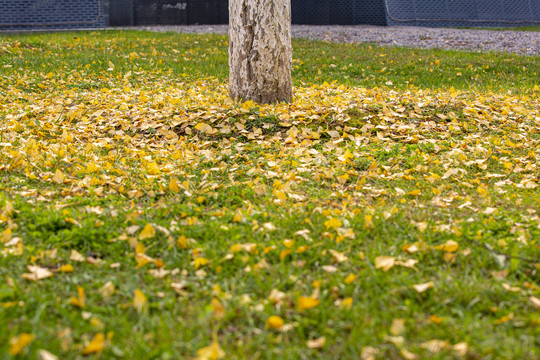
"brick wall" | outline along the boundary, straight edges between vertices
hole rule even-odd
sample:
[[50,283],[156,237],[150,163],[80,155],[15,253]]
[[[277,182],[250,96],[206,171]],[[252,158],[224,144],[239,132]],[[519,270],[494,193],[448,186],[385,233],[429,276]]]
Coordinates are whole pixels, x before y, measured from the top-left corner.
[[90,28],[105,27],[104,4],[104,0],[0,0],[0,30],[50,29]]

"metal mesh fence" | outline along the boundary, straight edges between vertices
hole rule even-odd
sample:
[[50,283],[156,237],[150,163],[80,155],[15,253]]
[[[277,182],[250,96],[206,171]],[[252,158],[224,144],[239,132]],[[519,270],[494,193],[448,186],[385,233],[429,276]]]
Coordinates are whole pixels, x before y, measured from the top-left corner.
[[501,26],[524,25],[540,25],[540,0],[383,0],[389,25],[445,26]]

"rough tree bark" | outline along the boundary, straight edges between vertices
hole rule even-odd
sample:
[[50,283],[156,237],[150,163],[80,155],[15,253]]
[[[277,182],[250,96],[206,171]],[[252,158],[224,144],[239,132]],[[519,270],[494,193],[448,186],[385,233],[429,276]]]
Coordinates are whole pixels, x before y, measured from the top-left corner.
[[292,85],[291,76],[292,56],[291,33],[291,0],[229,0],[229,43],[230,96],[234,99],[245,100],[251,100],[258,103],[273,103],[283,101],[288,102],[292,100]]

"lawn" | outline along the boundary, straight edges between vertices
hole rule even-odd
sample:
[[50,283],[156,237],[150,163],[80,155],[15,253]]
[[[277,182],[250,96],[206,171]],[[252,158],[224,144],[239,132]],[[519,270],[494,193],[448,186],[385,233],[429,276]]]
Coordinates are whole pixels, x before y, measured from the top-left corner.
[[225,36],[105,31],[0,35],[0,353],[2,358],[74,359],[83,357],[112,359],[539,359],[540,355],[540,192],[540,57],[331,44],[304,40],[293,41],[295,98],[292,104],[265,105],[232,102],[227,95],[227,40]]

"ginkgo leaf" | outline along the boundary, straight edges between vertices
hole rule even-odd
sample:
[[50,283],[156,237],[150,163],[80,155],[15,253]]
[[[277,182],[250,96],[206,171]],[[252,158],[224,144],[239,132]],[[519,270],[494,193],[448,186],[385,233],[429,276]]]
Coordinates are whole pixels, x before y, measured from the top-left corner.
[[402,334],[405,330],[405,323],[404,319],[393,319],[392,324],[390,328],[390,333],[395,336]]
[[344,281],[346,284],[350,284],[356,280],[357,276],[354,274],[349,274],[344,280]]
[[414,353],[413,353],[408,350],[404,348],[400,348],[400,353],[402,357],[406,360],[414,360],[418,359],[418,355]]
[[99,290],[100,295],[101,294],[103,298],[107,298],[113,295],[116,290],[114,285],[111,281],[107,281]]
[[179,188],[178,182],[173,178],[171,178],[168,186],[170,191],[173,192],[179,192],[180,189]]
[[86,299],[84,288],[80,287],[82,286],[77,286],[77,291],[78,297],[76,297],[72,296],[70,300],[70,304],[74,305],[80,308],[81,308],[85,307]]
[[136,257],[135,259],[137,263],[136,268],[137,269],[138,269],[148,264],[156,262],[155,261],[155,260],[149,256],[143,253],[136,253]]
[[195,269],[199,269],[201,267],[208,265],[210,261],[207,259],[202,257],[198,257],[200,258],[196,258],[193,262],[194,266]]
[[65,177],[61,170],[59,169],[57,169],[52,179],[55,183],[60,184],[64,183]]
[[395,263],[395,259],[394,257],[386,256],[377,256],[375,260],[375,268],[378,269],[382,269],[383,271],[387,271],[394,267]]
[[452,168],[445,172],[445,173],[441,178],[442,180],[447,179],[453,176],[458,174],[459,173],[459,169],[455,168]]
[[139,289],[136,289],[134,293],[133,303],[133,307],[135,308],[137,312],[141,313],[145,311],[146,311],[148,305],[147,303],[147,299],[143,292]]
[[266,327],[272,329],[278,329],[278,330],[282,328],[284,324],[284,320],[279,316],[275,315],[273,315],[269,317],[266,322]]
[[203,132],[208,132],[213,129],[212,128],[212,127],[205,123],[198,123],[195,127],[196,130]]
[[[138,254],[144,254],[146,250],[146,247],[140,242],[138,242],[135,248],[135,253]],[[142,236],[142,233],[141,234]]]
[[324,347],[324,346],[326,342],[326,338],[324,337],[325,336],[314,339],[308,340],[307,343],[307,347],[311,349],[318,349]]
[[55,355],[48,351],[41,349],[40,349],[38,353],[39,357],[39,360],[58,360],[58,356]]
[[243,220],[243,216],[240,212],[236,212],[233,217],[233,222],[241,222]]
[[434,284],[431,280],[430,282],[413,285],[414,290],[419,293],[422,293],[429,289],[434,287]]
[[105,337],[103,333],[97,333],[93,338],[90,343],[86,346],[84,348],[82,352],[83,355],[87,355],[100,352],[104,350],[106,344],[105,343]]
[[364,218],[364,228],[369,229],[374,227],[373,220],[373,216],[369,214],[366,214]]
[[2,232],[0,238],[1,241],[0,242],[5,242],[3,243],[10,241],[12,236],[12,232],[11,228],[8,228],[3,231]]
[[360,356],[361,360],[375,360],[379,352],[379,349],[370,346],[369,346],[362,347],[362,348]]
[[467,355],[468,351],[468,344],[464,342],[462,342],[460,343],[454,344],[452,347],[453,351],[458,354],[458,356],[464,357]]
[[25,279],[33,281],[36,281],[51,277],[55,274],[49,270],[45,268],[40,267],[36,265],[28,265],[27,267],[30,272],[31,273],[25,273],[22,275]]
[[216,339],[214,339],[210,345],[202,348],[197,351],[197,360],[216,360],[224,358],[226,354],[220,346]]
[[302,311],[316,307],[321,303],[318,299],[311,297],[299,297],[297,301],[297,306],[300,312],[301,311]]
[[329,251],[333,258],[337,263],[342,263],[348,260],[348,257],[344,255],[344,254],[332,249],[327,250]]
[[26,347],[32,342],[35,337],[33,334],[23,333],[22,333],[17,336],[13,337],[10,341],[9,348],[9,353],[14,356],[17,355],[21,354]]
[[445,320],[443,319],[445,318],[434,315],[430,315],[429,320],[432,323],[436,324],[440,324]]
[[421,347],[426,349],[432,353],[438,353],[445,348],[446,348],[450,345],[448,341],[441,340],[437,339],[434,339],[429,341],[425,342],[420,345]]
[[535,309],[540,309],[540,299],[534,296],[530,296],[529,299],[529,300]]
[[213,316],[218,319],[222,319],[225,315],[225,309],[223,305],[217,298],[213,298],[211,304],[211,305],[213,309]]
[[139,235],[139,239],[141,240],[148,239],[155,237],[156,233],[155,229],[151,224],[147,223]]
[[70,255],[70,260],[79,262],[83,262],[86,260],[84,256],[77,251],[75,250],[71,250]]
[[341,309],[347,309],[347,310],[351,309],[353,302],[354,301],[352,297],[347,297],[347,298],[335,300],[334,305],[335,305]]
[[456,241],[452,240],[448,240],[448,241],[441,245],[435,246],[435,249],[450,253],[458,251],[459,245]]
[[66,264],[59,267],[56,271],[59,272],[63,272],[65,273],[72,272],[74,271],[74,267],[70,264]]

